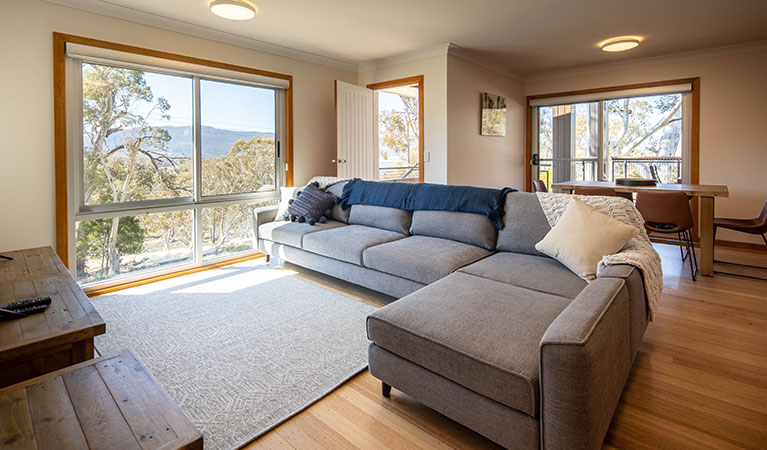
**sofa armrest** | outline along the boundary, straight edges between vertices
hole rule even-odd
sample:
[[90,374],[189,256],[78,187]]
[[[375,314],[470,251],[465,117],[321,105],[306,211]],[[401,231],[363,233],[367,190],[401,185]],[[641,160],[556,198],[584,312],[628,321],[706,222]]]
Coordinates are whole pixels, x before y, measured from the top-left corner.
[[540,343],[539,377],[541,397],[541,439],[543,449],[600,449],[629,373],[631,364],[629,322],[629,300],[624,280],[616,278],[598,278],[587,286],[550,325]]
[[649,308],[647,302],[643,277],[641,271],[637,268],[633,266],[624,264],[606,266],[598,275],[601,278],[616,278],[624,280],[629,295],[630,315],[631,345],[632,362],[635,359],[641,345],[644,334],[649,323]]
[[270,205],[266,206],[254,208],[253,213],[255,218],[256,224],[256,230],[257,238],[261,238],[258,232],[258,227],[263,224],[275,221],[278,209],[278,205]]

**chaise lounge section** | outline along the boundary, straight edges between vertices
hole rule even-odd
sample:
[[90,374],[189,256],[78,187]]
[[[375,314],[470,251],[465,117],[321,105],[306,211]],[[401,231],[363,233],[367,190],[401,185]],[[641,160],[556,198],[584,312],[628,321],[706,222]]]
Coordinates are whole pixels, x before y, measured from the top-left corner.
[[412,211],[353,204],[345,217],[335,210],[331,221],[318,225],[274,221],[274,208],[258,209],[259,247],[265,254],[394,296],[399,299],[373,313],[368,319],[370,373],[383,382],[383,394],[388,396],[392,386],[507,448],[536,449],[585,449],[600,448],[649,320],[642,277],[638,269],[627,265],[607,267],[595,281],[588,284],[557,261],[539,253],[534,246],[551,230],[535,194],[515,192],[507,194],[503,229],[497,230],[485,216],[449,211]]

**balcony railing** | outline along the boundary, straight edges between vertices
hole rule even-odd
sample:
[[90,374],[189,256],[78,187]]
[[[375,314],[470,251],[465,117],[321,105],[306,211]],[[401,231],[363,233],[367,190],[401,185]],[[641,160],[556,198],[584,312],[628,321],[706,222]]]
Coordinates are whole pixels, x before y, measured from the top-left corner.
[[[650,166],[655,166],[661,183],[681,183],[682,157],[677,157],[610,157],[611,170],[606,175],[612,181],[618,178],[651,178]],[[572,176],[568,177],[577,180],[597,180],[598,158],[592,157],[588,158],[540,158],[538,177],[543,181],[549,189],[552,182],[554,161],[560,164],[570,164]]]
[[411,166],[383,167],[379,167],[379,181],[407,181],[418,180],[418,165]]
[[612,180],[619,178],[651,178],[650,166],[655,166],[660,182],[670,184],[681,183],[682,171],[682,157],[611,157],[612,168],[611,172]]

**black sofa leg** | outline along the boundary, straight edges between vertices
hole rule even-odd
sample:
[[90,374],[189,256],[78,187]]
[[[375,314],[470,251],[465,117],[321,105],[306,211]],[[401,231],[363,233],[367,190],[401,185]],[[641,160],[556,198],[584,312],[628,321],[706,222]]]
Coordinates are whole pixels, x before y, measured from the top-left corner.
[[387,384],[382,382],[382,393],[383,397],[390,398],[391,394],[391,386]]
[[269,254],[266,254],[265,257],[265,261],[267,264],[270,262],[270,258],[271,259]]

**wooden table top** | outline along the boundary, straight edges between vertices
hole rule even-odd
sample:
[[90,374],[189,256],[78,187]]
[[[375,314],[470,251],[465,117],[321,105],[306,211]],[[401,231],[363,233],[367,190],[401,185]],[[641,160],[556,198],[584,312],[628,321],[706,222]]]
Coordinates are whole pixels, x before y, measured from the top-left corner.
[[0,306],[19,300],[36,297],[51,296],[51,304],[44,312],[15,320],[0,322],[0,362],[16,358],[22,355],[59,345],[70,343],[105,333],[105,323],[82,290],[72,277],[51,246],[0,253],[15,258],[10,261],[0,260]]
[[112,355],[107,355],[1,389],[0,394],[0,449],[40,450],[45,449],[105,449],[109,448],[130,450],[167,449],[203,449],[203,437],[183,412],[172,400],[134,353],[127,349]]
[[658,184],[654,186],[630,186],[618,185],[614,182],[610,181],[585,181],[572,180],[564,182],[553,183],[551,187],[557,189],[573,189],[579,187],[606,187],[613,188],[617,192],[661,191],[674,192],[683,192],[690,196],[713,197],[728,197],[729,195],[727,186],[721,185],[674,184]]

